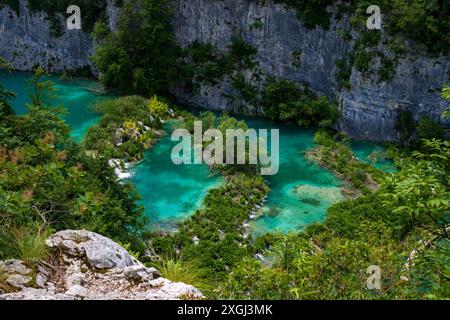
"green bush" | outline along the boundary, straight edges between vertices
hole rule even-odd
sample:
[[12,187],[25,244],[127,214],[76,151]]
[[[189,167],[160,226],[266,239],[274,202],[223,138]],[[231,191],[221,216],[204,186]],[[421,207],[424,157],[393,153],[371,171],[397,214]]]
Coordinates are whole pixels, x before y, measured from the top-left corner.
[[321,27],[326,30],[328,30],[330,25],[330,13],[326,9],[327,6],[333,4],[332,0],[315,1],[307,0],[275,0],[274,3],[280,3],[285,4],[292,8],[296,9],[298,18],[304,21],[306,27],[311,29],[316,27],[317,25]]
[[356,69],[364,74],[368,74],[372,70],[371,67],[373,59],[376,55],[376,53],[372,51],[368,51],[364,49],[358,49],[354,54],[354,60]]
[[326,97],[318,97],[307,88],[303,89],[298,83],[284,79],[278,79],[272,78],[266,82],[262,96],[261,103],[268,117],[276,121],[280,120],[284,122],[293,122],[302,126],[308,127],[312,126],[327,127],[331,127],[339,118],[338,106],[334,103],[330,103]]
[[395,60],[386,57],[382,57],[381,60],[381,66],[379,70],[379,76],[381,81],[388,81],[392,79],[395,73],[395,71],[397,64]]
[[34,263],[44,259],[47,253],[46,250],[46,244],[45,242],[50,235],[50,230],[42,226],[36,225],[29,227],[22,227],[13,231],[13,247],[15,252],[14,255],[17,258],[29,263]]
[[165,278],[176,283],[181,282],[193,286],[201,291],[206,295],[213,290],[213,286],[209,283],[210,279],[205,279],[205,271],[201,269],[195,261],[196,260],[190,260],[186,261],[181,258],[175,259],[164,258],[159,262],[152,265],[162,274],[160,275]]
[[184,82],[185,89],[189,92],[197,92],[201,84],[205,84],[213,86],[219,84],[226,76],[230,77],[238,89],[242,89],[243,95],[249,95],[244,92],[251,87],[246,83],[242,83],[243,79],[240,76],[242,71],[254,69],[255,65],[254,59],[257,50],[240,37],[234,37],[231,42],[226,51],[221,51],[211,44],[195,41],[183,51],[184,61],[181,66],[181,71]]
[[419,119],[417,126],[417,133],[419,138],[422,139],[428,139],[430,140],[435,138],[437,139],[441,139],[444,135],[445,131],[443,127],[434,121],[430,118],[426,116],[424,116]]
[[177,71],[177,63],[180,51],[175,41],[171,23],[171,15],[167,0],[132,0],[126,2],[122,9],[118,24],[118,30],[106,36],[101,42],[92,58],[100,72],[100,80],[108,87],[115,88],[120,92],[130,94],[137,94],[148,96],[163,92],[167,92],[169,85],[174,83],[178,76]]

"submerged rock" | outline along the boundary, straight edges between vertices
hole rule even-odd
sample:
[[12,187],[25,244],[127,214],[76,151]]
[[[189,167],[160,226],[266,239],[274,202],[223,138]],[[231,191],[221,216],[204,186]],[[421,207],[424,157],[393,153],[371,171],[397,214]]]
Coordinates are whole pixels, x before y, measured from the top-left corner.
[[265,208],[264,213],[266,215],[273,218],[277,217],[281,212],[282,210],[281,208],[273,206],[272,206]]
[[300,198],[300,200],[301,202],[315,206],[320,206],[321,202],[320,200],[313,198],[309,198],[305,197],[307,198]]
[[303,203],[312,204],[310,205],[316,206],[320,205],[322,201],[324,201],[332,204],[341,201],[345,199],[344,195],[342,193],[341,188],[335,187],[318,187],[306,185],[299,185],[294,188],[294,192]]

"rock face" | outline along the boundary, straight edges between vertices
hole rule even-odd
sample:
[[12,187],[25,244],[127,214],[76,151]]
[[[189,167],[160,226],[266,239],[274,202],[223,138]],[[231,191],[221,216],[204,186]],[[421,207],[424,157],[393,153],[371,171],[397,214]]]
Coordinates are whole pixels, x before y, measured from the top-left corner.
[[[29,9],[26,0],[20,0],[20,15],[7,6],[0,10],[0,56],[2,56],[11,62],[12,67],[18,70],[30,70],[36,65],[40,65],[53,73],[65,70],[74,70],[88,66],[90,65],[89,58],[92,53],[92,42],[91,38],[80,30],[65,30],[64,34],[60,37],[56,38],[52,37],[46,14],[41,12],[32,13]],[[65,21],[61,15],[61,22]]]
[[[397,140],[397,134],[395,129],[396,119],[401,109],[410,111],[417,121],[423,114],[439,120],[446,103],[440,98],[439,89],[443,83],[449,83],[450,61],[448,57],[429,58],[423,52],[401,58],[397,66],[393,80],[382,82],[375,71],[373,75],[362,75],[354,67],[351,71],[351,89],[347,91],[340,88],[336,77],[339,70],[336,64],[339,60],[345,60],[353,45],[338,34],[340,29],[351,30],[348,17],[332,21],[330,29],[326,31],[319,28],[307,29],[297,17],[295,11],[270,1],[242,0],[171,0],[174,13],[173,24],[179,45],[186,46],[195,40],[212,43],[224,50],[234,36],[239,35],[258,50],[256,59],[263,77],[272,76],[285,78],[306,83],[316,92],[339,100],[343,117],[337,127],[350,134],[353,138],[375,140]],[[8,8],[0,9],[0,54],[12,62],[13,67],[20,70],[29,70],[36,64],[40,64],[52,71],[77,68],[90,65],[89,59],[94,45],[89,36],[79,31],[66,31],[62,37],[55,39],[50,36],[48,23],[43,13],[30,13],[26,6],[26,0],[20,0],[21,16],[17,17],[16,13]],[[174,93],[182,100],[195,106],[218,110],[229,110],[237,108],[226,96],[239,96],[237,90],[232,87],[229,80],[225,79],[215,87],[202,86],[199,94],[191,95],[176,87]],[[108,0],[107,12],[110,27],[116,28],[119,9],[114,6],[114,0]]]
[[426,115],[437,121],[448,125],[449,121],[442,118],[441,116],[447,104],[440,96],[442,85],[449,82],[450,68],[450,59],[443,57],[433,59],[420,56],[409,56],[401,58],[392,81],[380,82],[377,76],[367,78],[353,68],[352,75],[350,80],[352,89],[348,91],[344,90],[340,93],[340,101],[342,116],[338,128],[349,133],[354,138],[366,140],[384,140],[393,141],[397,140],[396,121],[399,110],[406,110],[410,112],[416,121],[422,116]]
[[[240,35],[257,50],[256,58],[260,70],[266,76],[282,77],[309,84],[310,88],[319,93],[339,100],[342,116],[338,129],[345,131],[355,139],[397,141],[396,120],[401,109],[410,111],[416,121],[424,114],[445,123],[441,116],[446,104],[439,95],[442,84],[449,83],[450,65],[449,57],[428,58],[424,52],[403,57],[397,65],[393,79],[385,82],[380,80],[378,76],[379,61],[374,59],[374,74],[364,75],[352,67],[350,80],[351,89],[347,91],[340,88],[336,79],[338,71],[336,62],[346,59],[352,47],[351,43],[343,39],[339,34],[340,29],[351,30],[348,17],[332,21],[329,31],[325,31],[318,27],[308,30],[297,17],[295,11],[269,1],[234,0],[175,0],[174,4],[175,10],[174,23],[177,39],[183,47],[195,40],[211,43],[222,49],[226,49],[234,35]],[[191,96],[179,91],[177,95],[191,104],[217,110],[232,109],[233,107],[225,96],[238,94],[226,80],[215,87],[202,87],[199,95]],[[296,52],[301,53],[296,62],[294,57]],[[386,48],[380,47],[381,51],[386,53]],[[335,12],[335,8],[329,8],[330,12]]]
[[[51,258],[37,264],[38,273],[32,276],[32,270],[25,266],[23,262],[18,260],[0,261],[0,273],[6,275],[5,281],[10,293],[0,294],[1,300],[71,300],[88,299],[115,300],[119,299],[136,300],[194,299],[200,299],[204,298],[201,292],[194,287],[181,283],[174,283],[161,277],[157,270],[153,268],[148,268],[134,258],[122,247],[113,241],[101,235],[83,230],[79,231],[68,230],[59,232],[48,239],[46,243],[49,249]],[[0,282],[0,293],[3,287]]]
[[[227,0],[223,1],[205,0],[176,0],[175,5],[174,23],[177,40],[184,48],[195,40],[216,45],[220,49],[225,50],[235,36],[240,35],[247,42],[257,49],[256,60],[262,72],[266,75],[286,78],[307,83],[317,92],[331,96],[335,94],[337,83],[335,76],[337,71],[336,62],[345,58],[350,48],[350,44],[341,38],[336,30],[345,26],[346,21],[335,23],[333,31],[325,31],[321,28],[307,29],[297,17],[295,12],[281,5],[273,4],[270,0],[265,2],[245,0],[237,1]],[[222,96],[220,100],[216,100],[215,88],[204,90],[201,97],[187,97],[191,103],[202,104],[208,108],[221,109],[227,109],[228,100]],[[228,84],[224,83],[220,87],[220,91],[228,92],[232,90]],[[294,57],[296,52],[300,55],[296,62]],[[209,97],[211,92],[214,98],[204,98],[205,94]]]
[[32,270],[25,266],[22,261],[18,260],[9,260],[7,261],[0,261],[0,276],[2,273],[6,276],[0,278],[3,278],[4,284],[5,287],[14,288],[23,288],[33,280],[30,276]]

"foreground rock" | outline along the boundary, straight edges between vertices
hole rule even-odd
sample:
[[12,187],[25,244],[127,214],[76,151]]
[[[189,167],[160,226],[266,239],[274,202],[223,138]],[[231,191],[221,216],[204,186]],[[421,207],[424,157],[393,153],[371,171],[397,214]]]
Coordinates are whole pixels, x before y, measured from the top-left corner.
[[84,299],[107,300],[156,300],[179,299],[200,299],[204,298],[201,292],[192,286],[181,283],[174,283],[161,277],[156,269],[146,267],[132,256],[122,247],[110,239],[92,232],[67,230],[59,232],[48,239],[46,243],[50,253],[47,260],[36,265],[36,273],[19,260],[0,261],[0,291],[7,292],[0,295],[0,300],[75,300]]

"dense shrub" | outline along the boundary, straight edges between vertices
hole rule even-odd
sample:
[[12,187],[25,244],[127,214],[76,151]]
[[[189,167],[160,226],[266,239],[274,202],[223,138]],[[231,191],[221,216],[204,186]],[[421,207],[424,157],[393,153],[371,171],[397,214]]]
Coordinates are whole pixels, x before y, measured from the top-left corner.
[[[125,243],[132,242],[135,248],[139,248],[139,243],[136,239],[144,229],[145,221],[141,209],[134,204],[138,196],[131,185],[118,183],[114,171],[108,164],[106,159],[96,158],[86,155],[86,151],[69,136],[69,128],[60,117],[60,109],[48,107],[40,98],[44,95],[33,93],[33,104],[28,106],[28,111],[22,115],[7,114],[1,116],[0,133],[0,216],[0,259],[12,257],[34,260],[39,259],[45,254],[43,242],[49,230],[74,229],[89,229]],[[43,87],[39,77],[34,79],[40,88],[47,88],[48,82]],[[0,100],[6,98],[3,94]]]
[[307,127],[311,126],[328,127],[332,126],[339,119],[339,113],[337,104],[329,102],[327,98],[323,97],[318,97],[311,91],[307,88],[302,88],[298,83],[283,79],[269,79],[266,84],[262,96],[262,104],[267,115],[273,120],[288,122],[292,122]]
[[179,53],[172,30],[171,17],[167,0],[130,0],[125,3],[120,16],[117,31],[105,36],[103,27],[101,34],[96,27],[96,35],[100,42],[93,59],[100,72],[100,80],[108,87],[116,88],[119,92],[129,94],[139,94],[145,96],[151,96],[157,93],[167,92],[168,86],[177,79],[177,61]]
[[158,130],[162,128],[162,124],[161,120],[168,117],[168,104],[154,96],[151,100],[140,96],[125,96],[119,98],[104,100],[97,104],[94,108],[96,112],[103,114],[99,123],[91,127],[84,138],[83,144],[86,149],[108,159],[114,158],[132,162],[140,160],[143,156],[143,152],[151,146],[153,140],[159,137],[154,130]]

